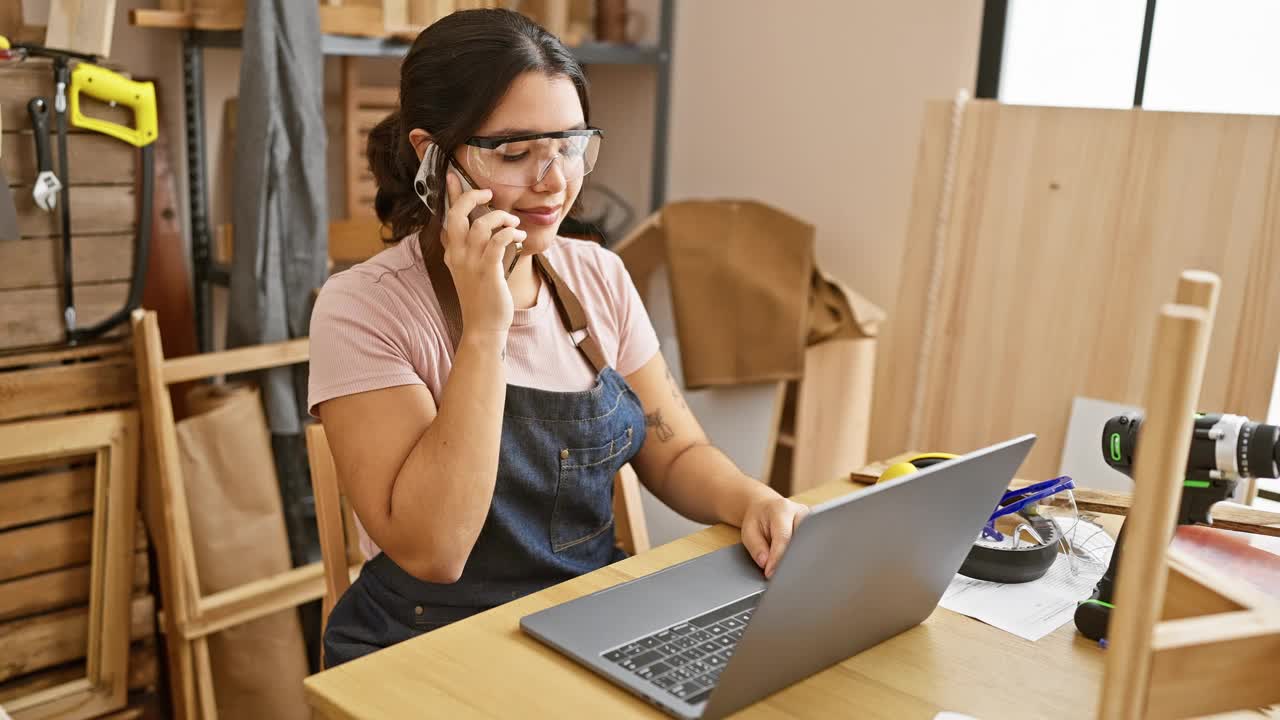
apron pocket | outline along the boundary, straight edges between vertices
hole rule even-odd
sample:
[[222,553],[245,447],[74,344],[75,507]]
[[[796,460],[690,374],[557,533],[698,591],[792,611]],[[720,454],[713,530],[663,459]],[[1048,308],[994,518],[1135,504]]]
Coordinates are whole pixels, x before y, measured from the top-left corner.
[[630,426],[609,443],[595,448],[567,449],[560,450],[558,483],[550,527],[550,537],[553,551],[557,553],[597,537],[613,525],[612,509],[613,477],[630,456],[634,432]]

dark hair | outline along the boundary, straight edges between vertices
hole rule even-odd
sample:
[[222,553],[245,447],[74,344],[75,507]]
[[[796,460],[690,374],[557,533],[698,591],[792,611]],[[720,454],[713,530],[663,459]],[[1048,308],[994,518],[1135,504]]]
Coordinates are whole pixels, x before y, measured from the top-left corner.
[[378,217],[390,231],[389,240],[396,240],[427,226],[432,216],[412,188],[419,161],[407,135],[414,128],[426,129],[441,151],[433,176],[440,183],[431,212],[440,213],[445,190],[442,183],[447,161],[461,143],[474,135],[517,77],[527,71],[541,71],[553,76],[564,76],[573,82],[581,102],[585,121],[590,119],[586,77],[580,65],[558,38],[522,14],[504,9],[480,9],[455,12],[435,22],[419,34],[401,65],[400,107],[370,130],[366,155],[377,185],[375,208]]

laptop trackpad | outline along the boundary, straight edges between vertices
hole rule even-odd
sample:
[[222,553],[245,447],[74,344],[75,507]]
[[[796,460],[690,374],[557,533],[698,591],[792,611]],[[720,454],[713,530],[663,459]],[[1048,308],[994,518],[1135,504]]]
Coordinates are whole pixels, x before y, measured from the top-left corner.
[[750,558],[742,545],[736,544],[610,589],[557,606],[528,617],[522,623],[526,629],[569,651],[590,655],[704,613],[719,606],[763,590],[766,584],[761,570]]

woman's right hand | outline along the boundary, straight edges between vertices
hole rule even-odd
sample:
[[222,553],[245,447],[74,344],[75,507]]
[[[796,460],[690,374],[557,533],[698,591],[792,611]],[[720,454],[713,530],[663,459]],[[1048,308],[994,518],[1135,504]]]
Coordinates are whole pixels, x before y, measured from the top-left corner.
[[511,243],[525,240],[527,233],[517,228],[520,220],[513,214],[498,210],[490,211],[473,222],[468,218],[474,208],[492,200],[492,190],[485,189],[462,192],[459,180],[451,170],[446,177],[446,191],[449,195],[450,207],[444,219],[441,236],[444,247],[444,260],[452,275],[459,299],[465,334],[482,333],[506,334],[513,320],[514,306],[502,263],[506,247]]

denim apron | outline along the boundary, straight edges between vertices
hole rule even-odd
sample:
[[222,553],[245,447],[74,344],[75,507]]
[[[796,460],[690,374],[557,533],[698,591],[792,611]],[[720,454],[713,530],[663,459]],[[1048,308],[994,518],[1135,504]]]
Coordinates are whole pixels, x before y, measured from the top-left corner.
[[[416,579],[382,552],[364,564],[359,577],[331,610],[324,638],[325,667],[332,667],[612,563],[625,556],[615,545],[613,507],[613,476],[636,455],[644,440],[645,426],[641,403],[622,377],[604,362],[601,350],[588,330],[581,304],[541,255],[534,257],[535,266],[551,287],[558,311],[574,342],[598,372],[593,388],[580,392],[553,392],[507,385],[496,482],[489,513],[457,583],[435,584]],[[455,348],[462,331],[456,292],[436,244],[422,251]]]

